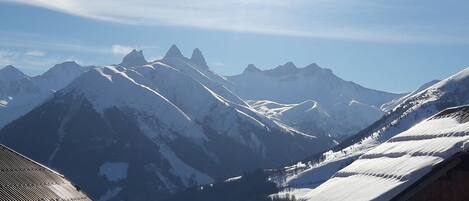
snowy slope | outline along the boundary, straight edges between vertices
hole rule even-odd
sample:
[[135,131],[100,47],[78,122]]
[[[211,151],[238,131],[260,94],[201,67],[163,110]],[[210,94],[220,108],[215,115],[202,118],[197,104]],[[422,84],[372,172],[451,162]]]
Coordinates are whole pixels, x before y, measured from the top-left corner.
[[31,78],[24,74],[13,66],[6,66],[0,70],[0,128],[7,123],[11,121],[30,110],[34,106],[30,106],[30,102],[34,100],[41,99],[45,96],[44,95],[40,88],[35,84]]
[[222,96],[228,100],[235,103],[246,106],[246,103],[239,97],[226,88],[227,84],[227,80],[223,77],[215,73],[209,69],[203,61],[205,61],[203,55],[199,49],[195,49],[190,59],[183,56],[181,52],[176,45],[172,45],[168,51],[165,55],[163,59],[156,61],[167,64],[191,77],[205,86],[209,88],[218,95]]
[[[294,127],[299,124],[307,124],[311,125],[309,129],[302,130],[311,133],[318,132],[317,128],[325,128],[320,130],[323,134],[335,136],[339,139],[343,139],[356,133],[369,125],[384,115],[380,108],[381,105],[402,96],[400,94],[396,94],[379,91],[366,88],[352,82],[345,81],[333,74],[330,69],[322,68],[314,63],[300,69],[290,61],[273,69],[265,70],[261,70],[251,64],[239,75],[226,77],[229,82],[225,85],[241,97],[247,100],[260,101],[267,100],[286,105],[291,104],[300,104],[306,101],[313,101],[318,103],[322,109],[331,118],[320,121],[313,121],[305,122],[290,121],[292,124],[287,124]],[[326,127],[322,121],[328,122]],[[299,116],[305,116],[309,114],[302,114]]]
[[466,151],[469,147],[469,124],[467,120],[469,107],[465,106],[464,107],[452,108],[439,113],[439,114],[416,125],[410,129],[395,136],[386,142],[367,152],[351,164],[334,174],[334,176],[317,188],[306,194],[303,198],[309,200],[390,200],[431,171],[433,167],[459,152]]
[[431,86],[439,82],[441,80],[433,80],[429,82],[424,84],[417,89],[410,93],[397,99],[391,101],[382,105],[381,108],[384,112],[391,112],[391,111],[409,98],[417,94]]
[[460,105],[464,105],[469,103],[469,67],[458,73],[427,88],[419,92],[408,98],[391,112],[367,128],[361,131],[356,135],[344,141],[333,149],[320,155],[314,156],[309,159],[314,160],[306,164],[306,167],[295,173],[288,173],[276,179],[281,186],[296,188],[314,188],[330,178],[334,173],[356,160],[359,156],[401,132],[405,131],[423,120],[430,117],[443,109]]
[[12,66],[7,66],[0,70],[0,128],[15,119],[26,113],[43,101],[51,94],[57,90],[61,89],[85,71],[90,67],[82,67],[74,62],[66,62],[61,64],[56,65],[43,74],[35,77],[31,77],[23,73],[19,70]]
[[[250,106],[259,112],[279,122],[290,126],[300,131],[311,134],[331,136],[338,139],[342,139],[353,133],[357,133],[363,126],[371,124],[375,119],[379,118],[382,114],[379,110],[369,108],[359,103],[352,101],[349,106],[345,107],[348,111],[340,111],[342,118],[338,118],[339,112],[331,111],[324,108],[316,101],[309,100],[296,104],[282,104],[266,100],[258,101],[254,101],[247,101]],[[362,119],[365,121],[356,121],[357,116]],[[352,114],[356,114],[353,116],[345,116],[348,114]]]
[[[330,137],[308,135],[273,120],[252,109],[235,95],[214,80],[216,75],[202,70],[205,66],[199,66],[201,53],[194,53],[196,59],[186,59],[174,45],[169,50],[164,59],[139,66],[126,67],[119,65],[91,69],[77,78],[37,108],[0,130],[0,141],[36,159],[60,170],[81,186],[94,197],[117,200],[130,197],[134,200],[147,200],[149,196],[162,198],[169,192],[196,184],[203,184],[242,174],[245,171],[261,167],[274,167],[302,158],[311,153],[317,153],[331,147],[334,143]],[[88,164],[81,169],[69,166],[81,162]],[[104,170],[115,170],[119,173],[113,174]],[[30,128],[37,133],[27,132]]]

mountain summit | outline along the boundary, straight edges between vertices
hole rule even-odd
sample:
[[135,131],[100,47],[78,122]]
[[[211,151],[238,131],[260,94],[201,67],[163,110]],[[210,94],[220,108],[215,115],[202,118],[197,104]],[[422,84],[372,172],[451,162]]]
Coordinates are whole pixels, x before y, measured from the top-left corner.
[[194,50],[190,59],[192,62],[200,66],[201,67],[208,69],[209,68],[203,55],[201,51],[199,51],[201,50],[197,48],[195,49]]
[[164,58],[168,58],[175,57],[182,58],[184,57],[178,47],[174,44],[173,44],[166,53],[164,57]]
[[144,57],[143,52],[142,50],[136,51],[138,50],[133,49],[130,53],[125,56],[122,61],[119,65],[125,67],[139,66],[144,65],[148,63]]
[[20,78],[25,77],[25,74],[13,66],[12,65],[8,65],[1,69],[0,70],[0,79],[3,80],[14,80]]

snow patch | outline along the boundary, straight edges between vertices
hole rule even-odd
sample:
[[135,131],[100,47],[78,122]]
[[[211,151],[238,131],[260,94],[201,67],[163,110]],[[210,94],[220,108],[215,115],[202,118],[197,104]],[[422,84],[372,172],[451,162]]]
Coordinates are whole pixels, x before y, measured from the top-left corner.
[[128,167],[128,163],[122,162],[107,162],[100,166],[98,175],[101,175],[105,177],[108,181],[113,182],[117,182],[119,181],[127,178]]

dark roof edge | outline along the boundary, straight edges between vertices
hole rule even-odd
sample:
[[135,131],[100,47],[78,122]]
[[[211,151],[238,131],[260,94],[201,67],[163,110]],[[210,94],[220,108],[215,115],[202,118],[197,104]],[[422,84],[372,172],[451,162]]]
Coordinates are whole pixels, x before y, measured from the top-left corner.
[[[0,147],[3,149],[5,149],[19,156],[40,166],[58,175],[63,178],[65,178],[65,176],[54,170],[34,160],[29,158],[22,154],[3,144],[0,144]],[[67,180],[68,182],[68,179]]]
[[469,157],[469,153],[465,151],[460,151],[462,152],[458,152],[449,158],[433,166],[431,171],[410,185],[390,200],[393,201],[404,201],[408,200],[418,193],[426,187],[428,186],[434,181],[445,175],[450,170],[458,165],[462,162],[464,157]]

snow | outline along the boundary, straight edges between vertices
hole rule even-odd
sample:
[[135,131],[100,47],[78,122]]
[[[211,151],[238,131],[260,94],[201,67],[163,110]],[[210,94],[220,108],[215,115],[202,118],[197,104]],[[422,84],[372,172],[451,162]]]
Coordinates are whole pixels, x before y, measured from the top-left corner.
[[[160,121],[165,125],[163,128],[167,127],[175,130],[192,138],[204,138],[204,135],[193,124],[191,118],[175,105],[152,88],[136,81],[145,82],[145,78],[141,77],[124,68],[118,68],[110,66],[91,70],[86,73],[72,82],[70,87],[61,93],[75,92],[75,96],[83,96],[93,103],[95,110],[101,113],[110,108],[115,107],[129,109],[134,111],[134,115],[144,123],[148,123],[147,128],[155,128],[151,125],[157,125],[155,121]],[[153,137],[147,131],[148,136]],[[160,133],[156,131],[152,133]],[[106,96],[101,95],[106,93]]]
[[295,174],[288,174],[277,176],[276,181],[279,186],[287,188],[306,188],[313,189],[315,188],[345,166],[353,162],[360,156],[396,135],[405,131],[414,126],[425,119],[430,117],[446,107],[469,104],[469,99],[466,94],[469,94],[468,81],[469,83],[469,68],[467,68],[446,79],[434,84],[430,83],[428,88],[416,90],[413,96],[408,97],[388,114],[378,125],[371,127],[366,136],[355,143],[353,143],[340,150],[327,152],[322,155],[323,159],[318,162],[312,162],[307,169],[301,170]]
[[239,180],[243,177],[241,176],[235,176],[237,177],[232,177],[225,180],[225,182],[231,182]]
[[[174,175],[179,177],[187,188],[188,187],[193,183],[191,182],[196,182],[196,184],[206,184],[213,183],[214,181],[211,177],[206,174],[199,171],[191,167],[185,163],[180,159],[177,156],[169,147],[163,144],[159,144],[161,154],[167,159],[171,166],[170,170]],[[167,184],[165,185],[169,185],[171,184]]]
[[[261,70],[250,63],[242,74],[227,77],[229,82],[225,84],[231,90],[246,100],[259,101],[263,101],[267,100],[281,105],[266,104],[261,107],[257,107],[260,113],[264,113],[269,112],[284,124],[292,127],[309,134],[321,134],[326,136],[330,135],[340,140],[344,139],[358,132],[375,121],[382,117],[384,113],[379,108],[382,104],[401,96],[400,94],[394,94],[368,89],[352,82],[345,81],[334,75],[330,69],[322,68],[314,63],[302,68],[298,67],[292,62],[288,62],[273,69],[265,70]],[[281,112],[296,105],[306,107],[313,102],[320,106],[315,111],[307,110],[300,110],[281,113]],[[287,113],[291,113],[290,118],[283,116]],[[251,102],[251,107],[257,104]]]
[[128,167],[129,167],[128,163],[124,162],[107,162],[100,166],[98,175],[101,175],[105,177],[108,181],[113,182],[117,182],[119,181],[127,178]]
[[[303,197],[309,200],[389,200],[431,171],[434,166],[442,162],[457,153],[467,150],[469,139],[469,122],[461,122],[458,116],[463,115],[467,115],[467,111],[462,114],[457,112],[441,117],[437,115],[433,118],[423,121],[410,129],[395,136],[386,142],[367,152],[361,156],[354,162],[339,171],[330,179]],[[459,110],[468,109],[468,106],[457,109]]]
[[390,112],[395,108],[407,100],[411,97],[417,94],[435,84],[441,81],[439,80],[433,80],[429,82],[424,84],[417,89],[410,93],[397,99],[391,101],[382,105],[380,108],[385,112]]
[[370,124],[383,114],[378,108],[365,105],[355,100],[353,100],[346,104],[340,105],[336,108],[332,109],[325,108],[317,102],[312,100],[306,100],[302,102],[293,104],[285,104],[267,100],[248,100],[248,104],[262,114],[279,122],[292,127],[307,134],[318,135],[318,134],[327,135],[341,139],[357,132],[362,128]]
[[73,80],[84,72],[90,68],[88,67],[83,67],[73,62],[66,62],[56,65],[41,75],[33,77],[26,75],[11,65],[0,70],[0,128],[19,117],[25,114],[42,102],[54,92],[63,88]]

